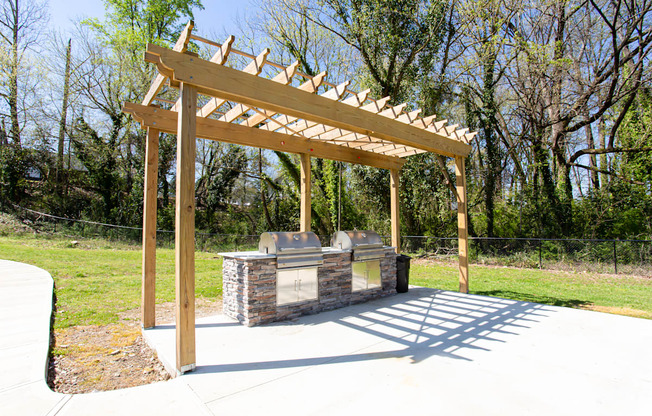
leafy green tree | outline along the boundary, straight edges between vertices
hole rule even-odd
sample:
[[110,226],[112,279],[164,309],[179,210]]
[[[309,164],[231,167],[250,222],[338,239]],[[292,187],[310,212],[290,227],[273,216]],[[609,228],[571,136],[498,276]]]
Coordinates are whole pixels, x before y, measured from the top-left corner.
[[197,204],[201,214],[197,222],[200,227],[203,225],[211,231],[219,231],[221,226],[217,222],[218,211],[223,211],[228,208],[232,192],[238,178],[246,168],[247,160],[244,148],[232,145],[216,145],[210,147],[206,169],[203,175],[198,178],[196,186]]
[[[74,88],[83,91],[83,103],[93,116],[85,115],[76,128],[77,136],[73,142],[76,151],[86,152],[90,149],[107,149],[100,164],[88,159],[85,154],[77,155],[89,171],[93,171],[94,181],[91,186],[100,194],[104,208],[100,210],[110,218],[132,225],[139,224],[141,217],[143,168],[144,164],[145,132],[121,112],[125,101],[140,101],[148,89],[155,69],[143,62],[142,54],[148,42],[154,42],[168,46],[174,42],[181,29],[192,16],[194,8],[201,8],[201,2],[194,0],[181,1],[131,0],[107,0],[105,4],[107,11],[105,20],[92,19],[85,21],[76,54],[77,72],[74,76]],[[167,135],[162,136],[160,150],[163,159],[160,168],[160,179],[166,201],[169,193],[168,171],[171,167],[173,156],[171,141]],[[105,186],[109,178],[115,183],[114,195],[109,195]]]
[[102,217],[94,216],[95,218],[110,222],[116,220],[116,214],[115,210],[118,205],[120,194],[124,192],[123,181],[118,168],[119,164],[117,146],[119,140],[117,131],[114,131],[106,137],[102,137],[81,118],[75,122],[71,139],[76,155],[88,171],[88,181],[91,189],[97,193],[101,199],[98,212]]
[[311,21],[340,37],[343,41],[358,51],[364,63],[364,67],[369,79],[369,85],[377,95],[392,97],[392,102],[397,103],[403,102],[411,96],[410,91],[419,77],[428,76],[434,61],[434,57],[439,50],[446,30],[446,18],[447,2],[422,0],[322,0],[297,12],[302,13]]
[[13,203],[20,203],[25,195],[26,189],[26,184],[25,173],[29,167],[28,151],[20,146],[6,145],[0,145],[0,204],[8,208]]

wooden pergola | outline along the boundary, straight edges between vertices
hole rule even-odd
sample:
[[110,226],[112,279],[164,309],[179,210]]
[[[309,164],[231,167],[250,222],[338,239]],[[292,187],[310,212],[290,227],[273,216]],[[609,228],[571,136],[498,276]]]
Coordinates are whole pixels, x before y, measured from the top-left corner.
[[[144,328],[155,327],[155,284],[158,153],[159,133],[177,134],[176,221],[175,226],[176,322],[176,368],[180,374],[195,369],[195,172],[196,138],[200,138],[299,154],[301,161],[301,231],[311,230],[311,157],[316,157],[383,168],[390,170],[391,214],[391,243],[399,252],[399,173],[406,157],[425,152],[432,152],[455,159],[459,245],[459,280],[461,292],[468,292],[467,215],[465,160],[471,149],[469,142],[475,134],[434,116],[420,117],[420,110],[404,112],[406,104],[388,107],[389,96],[376,100],[369,97],[369,91],[356,92],[349,89],[349,81],[337,85],[327,82],[325,72],[313,77],[298,71],[299,62],[284,66],[268,61],[269,49],[256,56],[234,49],[232,36],[220,44],[193,34],[193,23],[189,21],[172,50],[149,43],[145,53],[145,60],[156,65],[159,72],[141,104],[125,103],[123,111],[132,115],[147,132],[144,202],[142,295],[142,323]],[[214,46],[218,50],[209,61],[186,49],[191,39]],[[241,70],[225,66],[231,54],[238,54],[251,61]],[[167,84],[167,89],[179,89],[179,98],[175,101],[157,97]],[[270,79],[259,76],[266,64],[279,72]],[[207,103],[198,108],[198,94],[208,97]],[[303,78],[298,86],[291,85],[295,78]],[[153,105],[154,100],[169,108]]]

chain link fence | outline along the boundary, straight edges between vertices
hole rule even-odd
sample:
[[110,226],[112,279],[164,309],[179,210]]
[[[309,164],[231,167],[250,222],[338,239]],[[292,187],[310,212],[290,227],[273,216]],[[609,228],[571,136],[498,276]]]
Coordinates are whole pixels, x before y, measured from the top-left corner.
[[[652,240],[554,239],[469,237],[469,259],[471,263],[480,264],[535,268],[639,275],[648,276],[652,275]],[[23,222],[37,232],[56,234],[76,239],[97,238],[134,243],[142,242],[142,229],[138,227],[130,227],[59,217],[20,207],[14,206]],[[415,257],[425,257],[446,261],[457,261],[458,238],[454,237],[401,236],[401,251]],[[218,252],[258,250],[259,235],[245,235],[196,232],[196,248],[201,251]],[[174,231],[166,230],[157,230],[157,246],[169,248],[174,248]],[[330,236],[319,235],[322,246],[330,246]],[[384,243],[390,245],[392,239],[388,236],[382,236]]]
[[[469,237],[469,261],[478,264],[498,265],[519,267],[581,271],[604,273],[616,273],[652,276],[652,240],[614,240],[592,239],[554,239]],[[413,255],[435,258],[445,260],[457,257],[458,239],[420,236],[402,236],[402,250]]]

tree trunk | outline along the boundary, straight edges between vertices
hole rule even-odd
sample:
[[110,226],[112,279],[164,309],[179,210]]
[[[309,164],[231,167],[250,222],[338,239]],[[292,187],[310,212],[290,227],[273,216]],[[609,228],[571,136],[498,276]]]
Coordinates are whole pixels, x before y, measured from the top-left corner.
[[[533,149],[535,165],[537,169],[536,175],[538,175],[543,191],[545,198],[539,205],[538,210],[541,216],[540,222],[541,230],[545,230],[544,226],[547,225],[554,228],[555,224],[561,224],[563,214],[559,203],[550,166],[549,156],[544,147],[543,142],[543,128],[539,127],[534,134],[533,143]],[[541,233],[540,237],[546,237],[555,234],[550,232],[545,235]],[[548,221],[545,214],[554,216]]]
[[[497,145],[497,139],[495,133],[497,126],[496,115],[495,117],[496,109],[494,98],[495,89],[494,86],[495,82],[494,77],[496,54],[492,51],[486,55],[483,69],[484,73],[483,82],[482,113],[480,120],[485,141],[486,147],[487,160],[485,174],[485,190],[484,199],[487,218],[487,237],[494,237],[494,223],[496,184],[496,178],[500,164]],[[486,49],[492,47],[490,39],[486,39],[484,47]]]
[[[598,191],[600,187],[599,180],[599,173],[593,169],[590,173],[590,184],[589,188],[590,194],[593,190]],[[592,129],[591,124],[587,124],[585,128],[588,149],[595,149],[595,145],[593,133]],[[597,168],[597,159],[596,155],[590,155],[589,162],[589,166],[593,168]]]
[[2,119],[2,124],[0,127],[0,146],[4,146],[8,145],[7,134],[6,130],[5,121],[3,117]]
[[[598,135],[599,145],[602,149],[606,148],[606,138],[605,136],[606,132],[606,128],[604,118],[600,117],[598,124]],[[606,153],[600,155],[600,168],[603,172],[609,170],[608,161],[608,156]],[[607,185],[609,180],[609,176],[605,173],[601,173],[601,182],[603,186]]]
[[261,200],[263,207],[264,214],[269,230],[272,231],[275,227],[270,215],[267,203],[265,191],[266,186],[265,181],[263,177],[262,162],[262,149],[259,149],[259,163],[258,163],[260,182],[260,192]]
[[61,196],[63,187],[62,186],[63,178],[64,152],[64,148],[67,114],[69,95],[70,67],[71,55],[71,39],[69,39],[68,45],[66,51],[66,61],[64,77],[63,98],[61,116],[59,127],[58,147],[56,171],[56,185],[57,193]]
[[[560,205],[554,207],[558,212],[558,216],[563,233],[567,234],[572,223],[572,186],[570,176],[570,167],[567,163],[566,157],[567,143],[567,123],[562,119],[561,108],[563,100],[562,94],[563,72],[563,65],[556,64],[552,74],[550,116],[552,126],[551,137],[554,168]],[[559,1],[556,5],[556,16],[558,20],[555,35],[554,62],[559,62],[565,57],[565,41],[567,17],[565,8],[567,2]]]
[[14,146],[21,147],[20,128],[18,114],[18,69],[19,65],[18,58],[18,54],[19,20],[18,0],[15,0],[15,6],[12,11],[12,37],[10,69],[9,84],[9,105],[11,124],[11,135]]

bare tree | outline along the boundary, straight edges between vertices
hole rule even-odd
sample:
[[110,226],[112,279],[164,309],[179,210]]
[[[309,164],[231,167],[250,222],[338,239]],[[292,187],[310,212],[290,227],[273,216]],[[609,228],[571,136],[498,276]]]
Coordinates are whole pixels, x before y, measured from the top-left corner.
[[0,7],[0,38],[3,42],[0,46],[1,59],[0,72],[0,95],[4,100],[3,117],[8,111],[11,124],[9,135],[15,145],[20,146],[21,142],[20,134],[23,128],[21,122],[25,115],[25,109],[21,102],[21,86],[24,81],[23,76],[25,72],[25,62],[28,51],[36,45],[40,37],[42,28],[47,19],[47,9],[45,3],[34,0],[3,0]]
[[56,176],[57,188],[59,194],[61,194],[62,187],[63,173],[64,146],[65,140],[66,124],[70,91],[71,59],[71,55],[72,39],[69,39],[66,49],[66,59],[64,76],[63,93],[61,116],[59,124],[59,131],[57,151]]
[[[516,97],[517,116],[527,120],[527,136],[532,145],[534,160],[547,197],[552,201],[559,222],[567,232],[571,219],[571,201],[573,197],[571,174],[573,167],[606,173],[605,167],[598,168],[595,158],[586,165],[578,163],[578,158],[585,155],[636,151],[617,147],[616,140],[618,129],[643,82],[650,77],[648,62],[652,44],[652,2],[645,0],[594,0],[560,1],[550,3],[530,2],[523,4],[523,10],[512,22],[515,59],[507,74]],[[591,131],[601,118],[608,123],[609,134],[605,148],[596,149]]]

